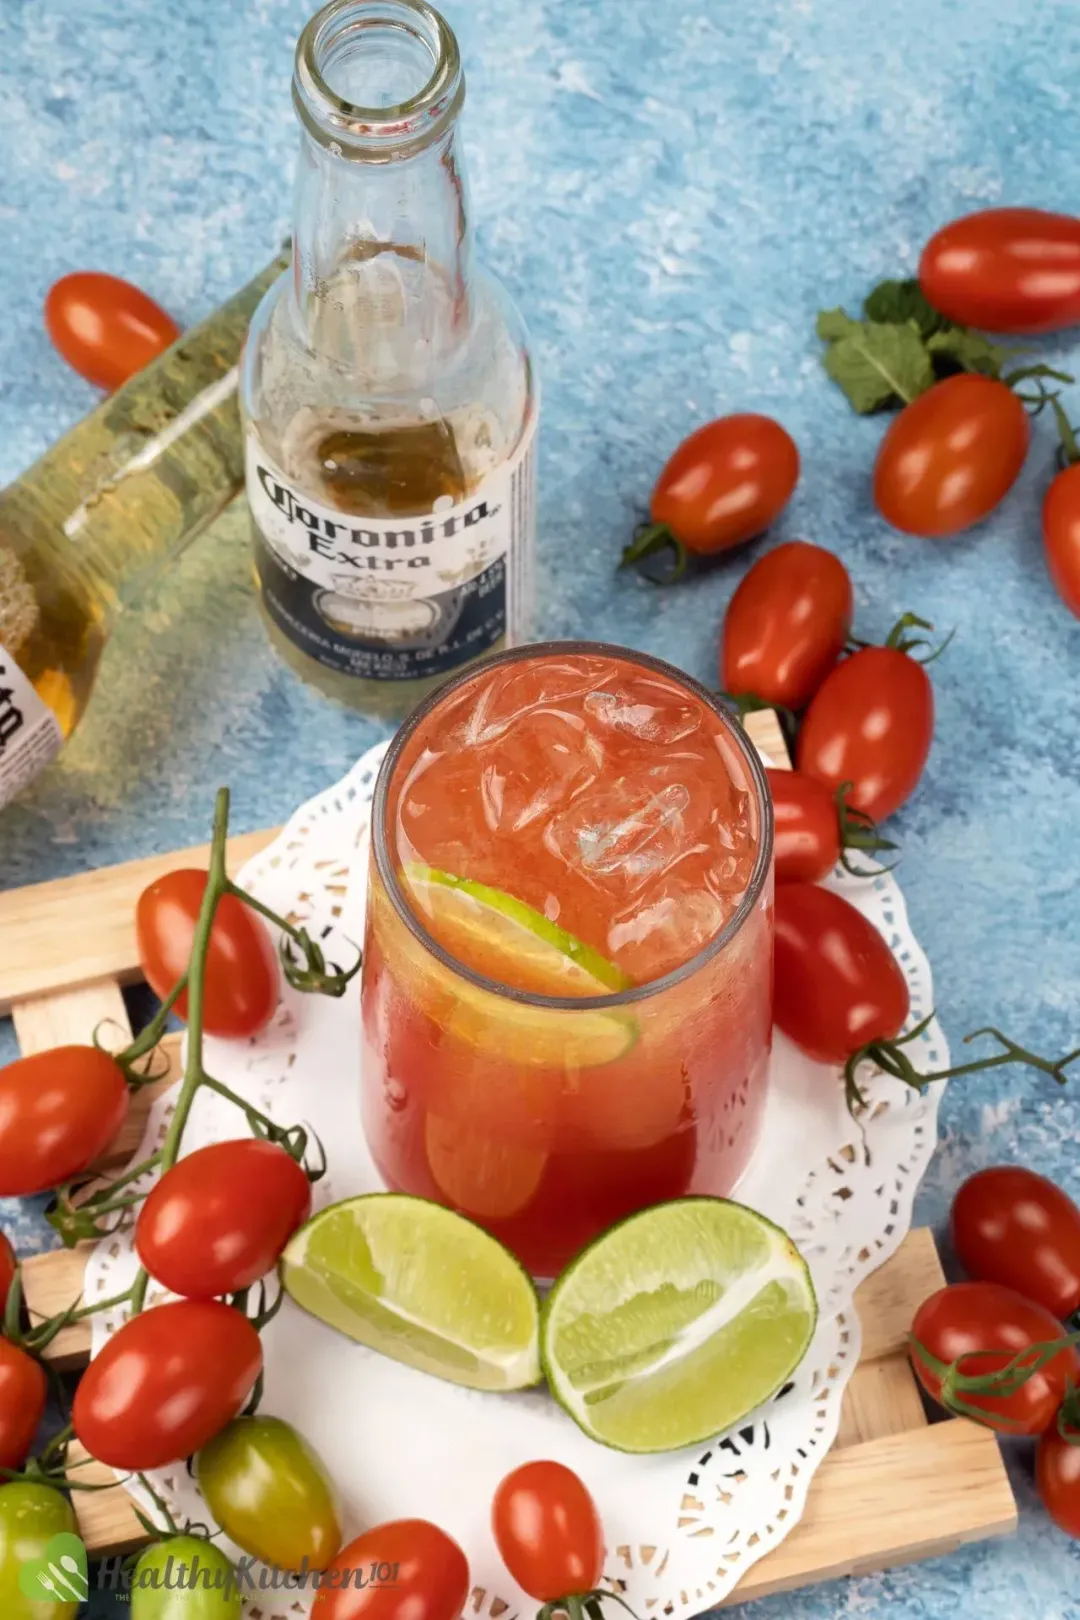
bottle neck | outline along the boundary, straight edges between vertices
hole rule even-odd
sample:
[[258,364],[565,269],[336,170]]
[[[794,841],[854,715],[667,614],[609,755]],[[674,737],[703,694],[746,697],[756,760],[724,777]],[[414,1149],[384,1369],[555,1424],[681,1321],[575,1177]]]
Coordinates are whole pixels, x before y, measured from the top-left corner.
[[443,139],[399,160],[385,163],[346,160],[304,132],[296,186],[293,273],[295,312],[307,346],[367,387],[413,392],[462,343],[469,329],[472,243],[465,181],[456,131],[451,128]]
[[293,312],[308,347],[339,372],[358,396],[417,394],[464,338],[470,323],[470,231],[456,123],[465,93],[457,43],[446,21],[424,0],[330,0],[306,27],[298,43],[293,84],[294,103],[303,129],[295,208]]

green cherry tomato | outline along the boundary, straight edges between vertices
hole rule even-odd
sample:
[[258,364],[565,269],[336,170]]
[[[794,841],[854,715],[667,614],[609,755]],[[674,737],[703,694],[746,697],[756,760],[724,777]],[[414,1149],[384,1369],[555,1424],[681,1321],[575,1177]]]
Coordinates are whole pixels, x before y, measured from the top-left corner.
[[59,1491],[43,1483],[19,1480],[0,1486],[0,1613],[4,1620],[74,1620],[80,1607],[76,1601],[55,1602],[45,1598],[39,1601],[25,1595],[20,1588],[20,1570],[43,1557],[50,1541],[58,1534],[76,1532],[76,1518],[69,1502]]
[[196,1466],[199,1483],[209,1507],[223,1531],[245,1552],[283,1570],[324,1569],[337,1554],[342,1540],[332,1487],[320,1459],[300,1434],[282,1419],[252,1415],[234,1420],[199,1453]]
[[234,1566],[220,1548],[200,1537],[178,1535],[151,1546],[140,1557],[132,1575],[130,1613],[131,1620],[238,1620],[242,1613],[242,1598],[235,1580]]

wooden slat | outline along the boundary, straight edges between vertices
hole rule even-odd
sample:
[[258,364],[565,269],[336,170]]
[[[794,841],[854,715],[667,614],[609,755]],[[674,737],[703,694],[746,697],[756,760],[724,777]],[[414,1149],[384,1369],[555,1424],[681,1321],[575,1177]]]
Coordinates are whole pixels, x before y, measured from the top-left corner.
[[[106,978],[129,983],[139,977],[133,913],[140,894],[149,883],[178,867],[207,868],[210,850],[206,845],[138,860],[0,894],[0,1013],[10,1010],[15,1003]],[[278,832],[274,829],[237,836],[229,841],[228,858],[232,872],[268,845]]]
[[129,1554],[146,1544],[148,1538],[137,1518],[132,1500],[111,1469],[91,1458],[76,1441],[68,1449],[68,1466],[75,1468],[73,1477],[80,1482],[97,1486],[112,1482],[112,1488],[73,1492],[71,1498],[78,1525],[78,1530],[91,1558]]
[[[782,1544],[755,1566],[725,1602],[731,1604],[849,1575],[866,1573],[942,1555],[969,1541],[1007,1535],[1016,1528],[1017,1509],[994,1434],[962,1419],[955,1419],[829,1453],[816,1474],[802,1520]],[[702,1608],[711,1605],[704,1591]]]
[[841,1449],[847,1446],[917,1429],[925,1425],[927,1419],[921,1395],[907,1357],[898,1356],[859,1365],[845,1392],[836,1446]]
[[863,1281],[855,1295],[862,1328],[861,1362],[870,1362],[904,1351],[915,1308],[945,1283],[932,1232],[927,1228],[917,1228],[908,1233],[894,1256]]
[[791,768],[787,747],[777,714],[774,710],[767,709],[749,713],[743,723],[747,735],[757,748],[768,757],[770,764],[779,768]]
[[100,1043],[111,1050],[119,1050],[130,1041],[132,1032],[120,986],[115,980],[107,979],[92,982],[76,989],[17,1003],[12,1008],[12,1017],[21,1055],[30,1055],[68,1044],[84,1044],[91,1039],[100,1025]]

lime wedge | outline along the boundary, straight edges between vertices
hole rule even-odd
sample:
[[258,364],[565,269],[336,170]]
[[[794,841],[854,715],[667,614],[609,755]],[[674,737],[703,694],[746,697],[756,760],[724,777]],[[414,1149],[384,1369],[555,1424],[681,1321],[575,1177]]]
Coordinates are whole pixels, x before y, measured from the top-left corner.
[[301,1308],[355,1340],[422,1371],[476,1389],[502,1391],[530,1386],[541,1378],[538,1350],[538,1300],[532,1280],[509,1251],[469,1220],[435,1203],[401,1194],[377,1193],[353,1197],[322,1210],[294,1235],[281,1258],[281,1276],[286,1291]]
[[628,1452],[661,1452],[699,1443],[733,1426],[776,1392],[804,1357],[816,1326],[817,1305],[807,1266],[786,1233],[755,1212],[729,1200],[691,1197],[652,1207],[608,1230],[565,1269],[543,1305],[542,1359],[555,1398],[586,1433],[603,1444]]
[[[511,986],[553,996],[586,997],[610,994],[630,988],[632,981],[602,955],[522,901],[501,890],[418,863],[407,863],[403,869],[413,894],[455,956],[486,975]],[[478,959],[495,967],[478,966]]]
[[[500,890],[417,863],[406,863],[403,874],[422,914],[430,921],[435,935],[454,957],[493,981],[527,993],[572,999],[610,995],[630,988],[633,981],[601,954],[527,904]],[[459,979],[437,1019],[452,1035],[477,1049],[501,1051],[530,1066],[584,1069],[612,1061],[627,1053],[637,1040],[637,1024],[632,1012],[622,1009],[545,1009],[480,990]]]

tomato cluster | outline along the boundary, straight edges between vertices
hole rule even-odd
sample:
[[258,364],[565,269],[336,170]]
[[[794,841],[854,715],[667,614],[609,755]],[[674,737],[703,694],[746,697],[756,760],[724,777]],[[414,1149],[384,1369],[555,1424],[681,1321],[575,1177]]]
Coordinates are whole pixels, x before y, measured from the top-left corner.
[[963,1183],[952,1202],[951,1229],[956,1255],[972,1280],[945,1286],[922,1304],[911,1327],[910,1352],[913,1366],[928,1395],[953,1410],[1007,1434],[1037,1437],[1036,1484],[1049,1516],[1067,1533],[1080,1539],[1080,1412],[1075,1393],[1080,1380],[1080,1335],[1067,1329],[1080,1320],[1080,1209],[1066,1193],[1045,1177],[1022,1166],[997,1166],[978,1172]]

